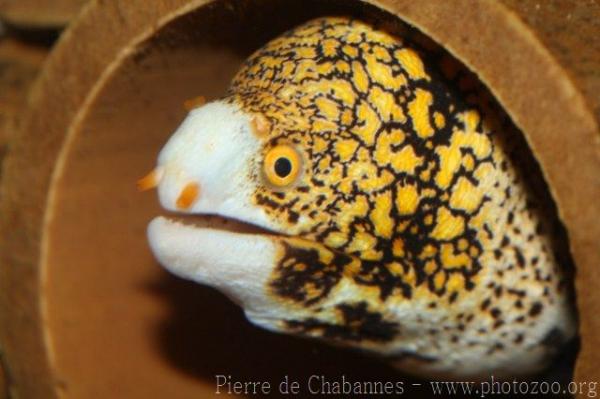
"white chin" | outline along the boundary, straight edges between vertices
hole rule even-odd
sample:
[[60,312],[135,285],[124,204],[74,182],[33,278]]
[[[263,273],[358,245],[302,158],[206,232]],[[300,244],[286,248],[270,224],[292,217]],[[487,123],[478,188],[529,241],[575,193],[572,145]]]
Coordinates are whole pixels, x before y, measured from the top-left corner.
[[269,300],[266,296],[268,279],[277,263],[279,242],[275,236],[234,232],[207,227],[200,227],[189,225],[162,217],[156,217],[149,225],[147,231],[150,247],[157,260],[169,271],[183,278],[192,280],[199,283],[215,287],[237,302],[241,302],[246,309],[265,306]]

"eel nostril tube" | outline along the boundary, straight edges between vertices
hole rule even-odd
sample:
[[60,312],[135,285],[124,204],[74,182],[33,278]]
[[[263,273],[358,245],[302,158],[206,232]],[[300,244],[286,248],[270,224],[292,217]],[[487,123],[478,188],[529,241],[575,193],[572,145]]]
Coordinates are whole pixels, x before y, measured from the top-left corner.
[[184,210],[188,209],[192,206],[199,196],[200,188],[199,184],[193,182],[187,184],[182,190],[179,196],[176,201],[177,208]]
[[186,100],[183,105],[184,105],[184,109],[189,112],[190,111],[196,108],[198,108],[202,106],[206,103],[206,98],[203,96],[199,96],[194,98]]
[[137,181],[137,186],[140,191],[145,191],[157,187],[161,180],[163,176],[163,169],[158,167],[142,178]]

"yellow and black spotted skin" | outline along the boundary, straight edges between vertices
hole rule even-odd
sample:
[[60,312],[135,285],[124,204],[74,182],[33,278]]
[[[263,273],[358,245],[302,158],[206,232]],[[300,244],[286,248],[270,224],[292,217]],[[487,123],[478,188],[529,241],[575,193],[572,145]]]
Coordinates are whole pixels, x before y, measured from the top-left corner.
[[527,146],[473,76],[436,46],[408,28],[394,27],[395,31],[345,17],[327,17],[310,21],[276,38],[254,53],[242,66],[224,97],[192,111],[160,153],[157,168],[139,183],[141,187],[158,187],[160,202],[167,209],[190,214],[217,215],[268,229],[253,234],[190,226],[158,217],[149,226],[149,243],[159,262],[176,274],[219,289],[242,305],[250,321],[269,329],[321,339],[383,355],[408,372],[429,376],[506,376],[540,371],[575,332],[567,271],[549,223],[557,218],[537,201],[543,198],[520,151]]
[[270,294],[305,316],[279,322],[281,330],[324,338],[392,355],[409,367],[436,368],[436,362],[444,362],[446,367],[464,367],[451,354],[470,350],[482,357],[509,358],[506,352],[544,351],[551,355],[553,345],[572,336],[572,323],[564,313],[569,304],[562,269],[555,261],[549,237],[540,230],[540,214],[529,191],[510,158],[510,139],[486,102],[472,90],[473,84],[447,56],[436,56],[425,48],[359,21],[341,17],[316,19],[284,34],[256,52],[234,78],[227,100],[241,105],[246,112],[265,115],[270,129],[264,140],[264,155],[279,144],[295,146],[302,160],[301,175],[293,186],[279,190],[264,185],[255,191],[253,201],[297,237],[287,240],[268,288]]

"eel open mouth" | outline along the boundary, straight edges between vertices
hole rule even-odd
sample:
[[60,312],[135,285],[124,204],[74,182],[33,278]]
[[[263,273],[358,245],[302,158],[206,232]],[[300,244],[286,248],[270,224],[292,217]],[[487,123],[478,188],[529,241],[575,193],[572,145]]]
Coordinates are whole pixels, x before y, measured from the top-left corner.
[[220,215],[202,214],[184,214],[171,212],[164,215],[164,217],[174,223],[199,229],[206,229],[224,231],[241,234],[265,235],[272,236],[282,234],[256,225],[235,219],[221,216]]

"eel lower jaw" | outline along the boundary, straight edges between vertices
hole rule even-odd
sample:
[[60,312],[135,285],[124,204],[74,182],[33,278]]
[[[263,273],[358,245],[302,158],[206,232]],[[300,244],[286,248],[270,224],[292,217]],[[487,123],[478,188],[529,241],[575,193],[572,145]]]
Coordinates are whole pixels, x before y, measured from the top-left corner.
[[277,265],[281,249],[280,236],[255,226],[216,216],[185,217],[175,219],[159,216],[152,220],[148,227],[148,239],[155,258],[168,270],[177,276],[216,288],[247,309],[258,310],[271,306],[267,290],[269,278]]

